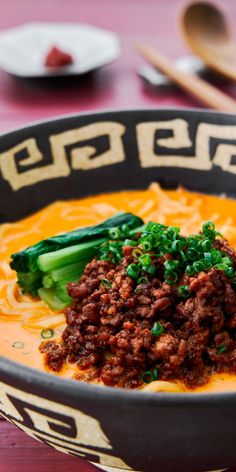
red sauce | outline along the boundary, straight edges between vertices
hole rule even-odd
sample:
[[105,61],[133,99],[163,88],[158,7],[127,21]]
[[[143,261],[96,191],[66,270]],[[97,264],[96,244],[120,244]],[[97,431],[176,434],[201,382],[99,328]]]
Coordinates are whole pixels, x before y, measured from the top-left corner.
[[45,66],[49,68],[57,68],[65,66],[70,65],[73,63],[73,59],[71,55],[68,53],[63,51],[54,45],[48,52],[45,58]]

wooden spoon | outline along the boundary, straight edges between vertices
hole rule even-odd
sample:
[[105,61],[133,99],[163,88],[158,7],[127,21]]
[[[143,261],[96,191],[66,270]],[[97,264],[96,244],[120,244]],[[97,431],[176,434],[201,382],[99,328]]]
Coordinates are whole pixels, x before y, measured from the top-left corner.
[[212,69],[218,73],[232,80],[236,80],[236,49],[228,23],[224,14],[218,6],[207,1],[200,1],[187,4],[182,11],[180,17],[180,27],[183,37],[194,53],[195,53]]
[[176,83],[189,94],[193,96],[208,107],[233,113],[236,113],[236,101],[215,87],[199,77],[192,74],[188,74],[181,71],[176,68],[168,57],[144,44],[140,43],[136,43],[134,46],[135,50],[145,59],[151,64],[162,72],[174,82]]

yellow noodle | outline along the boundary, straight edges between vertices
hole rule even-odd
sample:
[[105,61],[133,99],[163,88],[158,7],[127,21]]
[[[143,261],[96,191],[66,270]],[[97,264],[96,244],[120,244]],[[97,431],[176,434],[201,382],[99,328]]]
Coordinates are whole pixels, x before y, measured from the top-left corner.
[[154,381],[149,384],[148,384],[141,388],[146,392],[169,392],[178,393],[183,392],[185,391],[183,387],[178,384],[173,382],[165,381],[157,380],[159,381]]
[[[47,237],[69,231],[79,227],[96,224],[122,210],[132,212],[140,216],[146,221],[155,221],[169,225],[180,226],[182,234],[188,234],[198,232],[201,228],[203,221],[210,220],[215,222],[218,230],[227,238],[232,246],[236,248],[236,202],[222,198],[217,198],[188,192],[181,188],[176,191],[163,191],[158,184],[152,183],[148,190],[142,191],[127,191],[77,200],[53,203],[43,210],[19,222],[0,225],[0,236],[1,240],[0,255],[0,355],[4,354],[13,359],[17,357],[12,345],[17,340],[23,340],[27,349],[31,353],[30,357],[17,352],[18,360],[32,366],[43,368],[42,357],[38,352],[38,346],[41,340],[40,334],[43,329],[53,329],[59,338],[65,326],[65,318],[63,313],[53,312],[41,301],[29,297],[22,294],[17,286],[15,273],[9,268],[10,255]],[[174,392],[186,391],[181,385],[173,382],[156,381],[144,387],[144,391],[151,392],[169,391]],[[228,386],[231,381],[219,378],[211,388],[223,388],[214,385],[221,385],[224,381]],[[69,376],[68,371],[64,376]]]

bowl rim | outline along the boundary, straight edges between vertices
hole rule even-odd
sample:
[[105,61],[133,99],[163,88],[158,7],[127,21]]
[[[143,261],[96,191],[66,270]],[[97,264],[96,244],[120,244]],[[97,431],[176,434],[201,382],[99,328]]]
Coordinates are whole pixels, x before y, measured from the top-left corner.
[[161,112],[174,112],[179,111],[196,115],[199,113],[203,115],[216,115],[218,116],[235,118],[236,121],[236,113],[231,113],[205,108],[195,107],[197,108],[190,107],[174,106],[176,107],[168,106],[157,107],[155,106],[148,106],[150,107],[118,108],[110,108],[99,110],[91,110],[74,113],[66,113],[61,115],[51,116],[44,119],[30,121],[16,128],[11,129],[0,134],[0,139],[7,137],[12,134],[26,130],[30,130],[31,128],[41,124],[44,125],[69,119],[77,118],[81,117],[103,115],[107,114],[111,115],[119,113],[124,113],[128,112],[131,113],[156,111]]
[[[11,378],[9,385],[20,390],[26,391],[31,394],[36,395],[31,390],[31,386],[40,391],[39,397],[47,398],[47,392],[56,393],[53,401],[57,401],[58,395],[60,393],[60,403],[67,405],[69,400],[77,399],[82,397],[91,401],[99,402],[104,400],[115,401],[122,401],[126,403],[134,403],[142,405],[148,401],[149,406],[160,404],[167,407],[175,405],[181,407],[190,404],[203,406],[210,403],[213,409],[217,405],[230,401],[236,405],[236,391],[214,392],[177,392],[146,392],[142,390],[134,389],[127,389],[76,381],[76,380],[41,371],[40,369],[29,367],[25,365],[9,359],[0,355],[0,382],[8,384],[8,379]],[[2,377],[2,373],[7,378],[6,382]]]
[[[82,396],[92,401],[100,401],[109,400],[131,402],[142,405],[147,402],[151,405],[155,405],[160,402],[162,406],[183,406],[187,403],[202,406],[209,403],[214,407],[217,405],[230,400],[236,402],[236,391],[204,392],[177,392],[146,392],[142,390],[135,389],[131,390],[82,382],[41,371],[40,369],[30,367],[12,360],[4,356],[0,356],[0,381],[8,383],[8,377],[14,382],[13,386],[22,390],[32,385],[37,388],[46,392],[50,391],[55,394],[57,399],[58,393],[65,398],[64,402],[60,400],[60,403],[68,405],[68,398],[75,399]],[[236,115],[232,113],[227,113],[208,109],[165,106],[167,107],[151,107],[123,108],[99,110],[65,114],[31,122],[19,127],[0,134],[0,140],[18,132],[31,129],[36,126],[44,125],[70,119],[88,116],[102,116],[106,114],[115,115],[118,113],[132,113],[156,111],[173,112],[179,111],[195,115],[200,114],[235,118],[236,122]],[[2,377],[2,373],[7,377],[6,382]],[[17,381],[24,387],[18,387]],[[42,396],[47,399],[47,394]]]

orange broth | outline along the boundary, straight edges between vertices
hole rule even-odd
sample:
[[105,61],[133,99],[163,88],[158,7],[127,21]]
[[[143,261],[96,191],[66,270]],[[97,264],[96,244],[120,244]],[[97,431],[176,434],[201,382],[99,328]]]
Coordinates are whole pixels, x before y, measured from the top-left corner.
[[[199,231],[203,222],[209,220],[214,221],[217,229],[222,232],[228,238],[231,245],[236,249],[236,205],[236,201],[220,197],[215,197],[191,193],[182,189],[175,191],[164,191],[156,184],[152,184],[148,190],[140,191],[126,191],[103,195],[65,202],[56,202],[36,213],[20,221],[0,226],[1,247],[0,252],[0,355],[16,361],[28,366],[44,370],[43,358],[38,349],[39,345],[42,341],[41,332],[43,328],[52,328],[54,332],[54,338],[59,338],[65,326],[64,313],[53,312],[41,301],[22,295],[16,284],[16,273],[10,269],[9,264],[11,254],[50,236],[84,226],[96,224],[121,210],[130,211],[140,216],[146,221],[152,220],[169,225],[181,226],[183,235]],[[198,388],[194,391],[204,392],[209,391],[236,391],[236,375],[222,374],[213,376],[208,384]],[[76,367],[70,365],[60,374],[67,377],[72,375]]]

